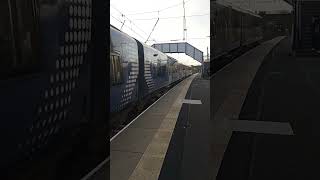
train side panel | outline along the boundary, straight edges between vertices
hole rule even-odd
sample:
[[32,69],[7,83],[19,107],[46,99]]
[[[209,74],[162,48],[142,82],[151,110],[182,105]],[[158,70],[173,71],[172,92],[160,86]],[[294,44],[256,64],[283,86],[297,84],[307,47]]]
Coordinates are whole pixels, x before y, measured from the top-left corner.
[[213,21],[214,22],[213,27],[213,43],[214,47],[213,50],[213,54],[216,58],[226,52],[225,51],[225,50],[227,46],[227,33],[225,29],[226,25],[226,21],[224,20],[228,19],[228,17],[226,13],[227,9],[228,8],[214,3],[213,8],[214,8]]
[[168,63],[168,56],[161,52],[153,48],[146,45],[143,46],[144,52],[144,76],[147,86],[147,90],[143,92],[145,92],[144,96],[145,96],[169,84]]
[[168,57],[168,61],[169,73],[169,82],[170,84],[178,80],[179,80],[178,72],[176,64],[177,64],[177,60],[171,57]]
[[[0,96],[1,118],[3,122],[0,129],[2,133],[1,143],[5,145],[0,149],[1,159],[1,168],[13,164],[17,161],[36,158],[43,152],[49,149],[54,152],[62,148],[67,149],[72,146],[66,139],[77,134],[85,115],[90,114],[87,106],[90,102],[90,72],[89,68],[91,63],[91,27],[92,13],[90,1],[76,3],[61,1],[21,1],[18,6],[9,6],[5,1],[2,5],[7,11],[2,12],[6,18],[11,17],[12,24],[5,24],[15,36],[4,39],[15,41],[12,45],[13,56],[2,61],[1,78]],[[81,23],[69,12],[69,8],[80,5],[84,10],[78,16],[82,19]],[[55,145],[57,141],[61,142]]]
[[241,29],[241,13],[227,6],[222,5],[218,3],[213,2],[213,16],[212,20],[213,24],[212,23],[213,39],[213,47],[214,45],[213,52],[214,58],[216,58],[227,53],[228,52],[239,47],[240,47]]
[[138,95],[138,75],[139,70],[138,53],[138,49],[137,42],[132,38],[126,34],[112,28],[110,29],[111,37],[110,70],[110,113],[118,112],[125,108],[133,102],[137,101]]
[[260,21],[261,21],[261,17],[254,16],[247,14],[243,14],[244,23],[243,40],[244,38],[243,45],[247,45],[262,39],[262,31]]
[[234,7],[227,3],[223,1],[217,1],[212,3],[211,8],[212,13],[211,16],[211,27],[213,52],[213,59],[215,59],[226,54],[231,51],[242,46],[248,45],[252,43],[262,39],[261,27],[260,20],[261,22],[261,17],[254,14],[252,12]]

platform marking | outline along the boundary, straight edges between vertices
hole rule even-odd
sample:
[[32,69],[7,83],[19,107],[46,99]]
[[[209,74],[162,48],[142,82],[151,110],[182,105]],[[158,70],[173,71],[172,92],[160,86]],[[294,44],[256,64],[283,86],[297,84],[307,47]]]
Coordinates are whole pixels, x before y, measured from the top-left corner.
[[182,103],[187,104],[202,104],[201,100],[194,100],[188,99],[184,99],[183,98]]
[[231,122],[232,131],[248,132],[255,133],[271,134],[284,135],[294,135],[293,131],[291,127],[290,123],[286,122],[275,122],[247,120],[230,120]]

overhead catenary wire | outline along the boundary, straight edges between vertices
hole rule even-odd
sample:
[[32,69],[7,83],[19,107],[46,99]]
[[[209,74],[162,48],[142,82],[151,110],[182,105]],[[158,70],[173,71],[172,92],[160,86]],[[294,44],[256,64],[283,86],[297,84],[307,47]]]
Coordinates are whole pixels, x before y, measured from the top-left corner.
[[[137,14],[141,14],[154,12],[155,14],[157,11],[158,15],[158,18],[154,18],[136,19],[132,19],[128,18],[125,14],[113,5],[110,6],[120,14],[124,20],[120,21],[122,20],[116,19],[113,15],[113,18],[120,22],[122,25],[122,27],[125,26],[127,27],[133,32],[140,37],[144,39],[145,39],[144,36],[144,35],[146,36],[150,35],[148,34],[132,21],[141,20],[156,20],[159,18],[159,20],[183,18],[184,16],[165,17],[159,17],[159,15],[160,11],[163,11],[171,8],[176,7],[180,5],[184,5],[182,1],[181,3],[175,4],[159,10],[145,12],[139,13],[134,13]],[[185,16],[187,18],[197,17],[206,16],[210,15],[210,13],[206,13],[204,14],[197,14],[189,15]],[[142,35],[132,29],[132,25],[136,27],[136,28],[144,34]],[[156,38],[150,37],[146,39],[148,40],[146,41],[152,41],[156,42],[159,41],[154,39]],[[190,39],[207,39],[205,38],[187,38]],[[126,24],[124,23],[128,22],[130,23],[130,27]],[[192,0],[188,0],[184,2],[186,3]],[[133,14],[129,14],[127,15],[131,15]]]
[[[140,12],[128,14],[126,15],[138,15],[145,14],[156,13],[164,11],[168,9],[170,9],[184,4],[182,3],[179,3],[172,5],[165,8],[164,8],[157,10],[152,11]],[[192,0],[187,0],[189,1],[185,1],[186,4],[188,2]]]
[[121,31],[126,21],[125,18],[120,29]]
[[[210,39],[210,36],[205,36],[207,37],[192,37],[187,39],[192,40],[198,40],[196,39],[201,40],[206,39]],[[179,41],[183,41],[183,39],[171,39],[169,40],[157,40],[157,42],[161,43],[162,42],[166,42]]]
[[[159,17],[160,21],[162,18],[162,20],[167,19],[174,19],[183,18],[184,16],[174,16],[172,17]],[[207,16],[211,14],[209,13],[205,13],[207,14],[198,14],[186,16],[185,17],[188,18],[192,17]],[[159,18],[144,18],[142,19],[132,19],[135,20],[154,20]]]
[[147,43],[151,35],[159,21],[159,18],[158,18],[154,26],[147,39],[145,42],[146,43]]
[[112,5],[110,6],[117,11],[121,16],[125,18],[138,29],[146,35],[148,35],[148,33],[147,33],[138,26],[130,19],[123,13],[115,7]]
[[[148,36],[147,40],[146,39],[146,43],[151,36],[152,31],[149,35],[147,34],[149,33],[147,33],[134,23],[132,23],[134,22],[130,19],[123,13],[112,5],[110,6],[113,7],[117,12],[118,10],[118,14],[119,12],[121,16],[125,18],[129,21],[131,26],[131,30],[137,34],[135,31],[133,31],[132,26],[132,24],[138,29],[146,35]],[[122,30],[123,25],[125,25],[125,19],[121,28]],[[142,36],[138,34],[140,37],[142,37]],[[156,42],[154,38],[152,39]],[[158,18],[157,23],[159,20]],[[159,11],[158,14],[159,16]],[[154,29],[153,27],[153,29],[152,32]]]
[[[167,7],[160,10],[158,11],[163,11],[168,9],[182,5],[183,5],[183,1],[182,3],[180,3]],[[184,4],[190,1],[192,0],[188,0],[184,2]]]
[[[125,24],[123,25],[131,29],[131,31],[143,39],[145,39],[145,37],[144,37],[135,31],[130,27],[127,25]],[[110,14],[111,17],[118,21],[118,22],[123,23],[122,21]]]

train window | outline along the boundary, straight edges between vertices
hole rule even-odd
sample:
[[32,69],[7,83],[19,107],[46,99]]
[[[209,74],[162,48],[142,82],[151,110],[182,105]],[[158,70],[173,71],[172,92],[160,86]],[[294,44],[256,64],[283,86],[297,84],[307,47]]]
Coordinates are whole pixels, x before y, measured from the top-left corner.
[[158,59],[157,65],[158,69],[157,74],[159,76],[164,76],[167,72],[167,68],[166,64],[161,63],[161,59]]
[[123,83],[123,74],[122,67],[120,59],[120,55],[116,54],[111,54],[110,57],[110,72],[111,84],[114,85],[120,84]]
[[38,59],[35,50],[39,48],[36,47],[37,23],[37,15],[36,5],[34,1],[25,1],[13,0],[11,1],[1,1],[0,4],[0,25],[0,55],[2,59],[0,63],[0,79],[8,78],[14,76],[26,73],[32,71],[37,67],[38,63]]
[[166,72],[166,66],[164,65],[160,65],[162,66],[159,66],[158,76],[164,76]]

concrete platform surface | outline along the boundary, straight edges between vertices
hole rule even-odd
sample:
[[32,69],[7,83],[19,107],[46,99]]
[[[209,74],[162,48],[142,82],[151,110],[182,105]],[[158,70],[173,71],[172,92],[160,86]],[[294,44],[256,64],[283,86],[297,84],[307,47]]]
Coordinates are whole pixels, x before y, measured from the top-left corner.
[[153,105],[150,107],[121,133],[110,142],[111,159],[110,162],[110,179],[115,180],[144,180],[142,179],[151,180],[157,180],[160,172],[169,144],[183,101],[191,83],[196,75],[192,75],[184,80],[174,87]]
[[233,179],[258,180],[306,179],[315,180],[320,178],[318,167],[320,147],[320,133],[319,129],[320,125],[319,117],[320,97],[320,57],[295,57],[291,55],[291,47],[289,37],[281,41],[260,67],[252,83],[247,95],[239,116],[239,120],[290,124],[293,131],[294,135],[245,132],[234,132],[231,137],[222,162],[217,179]]
[[[207,180],[215,179],[218,172],[223,155],[233,130],[231,126],[228,125],[229,121],[238,119],[242,105],[245,99],[248,90],[264,58],[284,37],[280,37],[264,43],[240,57],[214,75],[211,80],[205,80],[199,77],[195,78],[190,87],[179,115],[177,123],[166,155],[159,179],[162,180],[192,180],[196,179]],[[241,126],[237,125],[238,129]]]
[[192,82],[188,91],[185,97],[184,103],[179,114],[178,120],[174,130],[174,133],[171,139],[168,150],[166,154],[159,178],[161,180],[190,180],[199,179],[204,180],[209,179],[209,175],[211,171],[208,160],[210,156],[210,144],[211,138],[210,134],[212,122],[210,120],[210,81],[203,79],[198,75]]
[[249,89],[254,78],[264,59],[269,53],[279,42],[286,37],[278,37],[276,38],[265,42],[258,46],[236,59],[230,64],[216,73],[212,78],[210,83],[211,87],[211,109],[212,123],[211,138],[212,136],[211,147],[210,166],[212,166],[212,170],[211,179],[215,179],[217,177],[223,157],[233,131],[231,123],[231,120],[235,120],[239,119],[239,115]]

